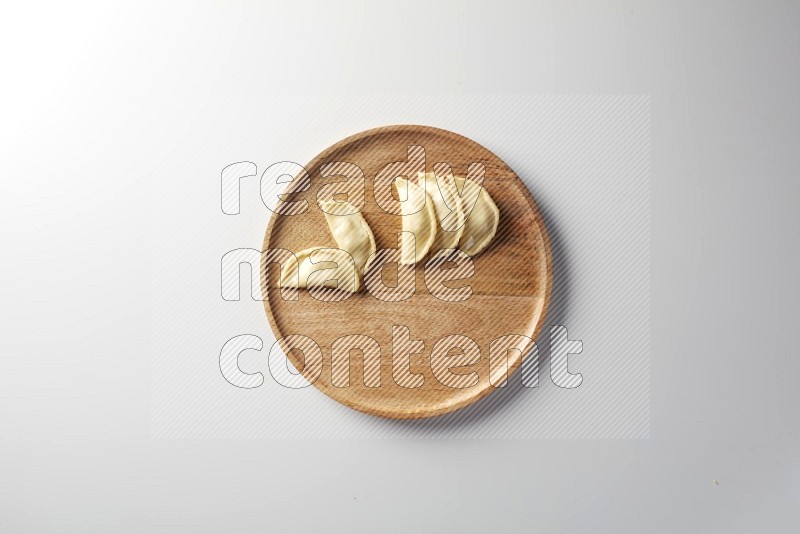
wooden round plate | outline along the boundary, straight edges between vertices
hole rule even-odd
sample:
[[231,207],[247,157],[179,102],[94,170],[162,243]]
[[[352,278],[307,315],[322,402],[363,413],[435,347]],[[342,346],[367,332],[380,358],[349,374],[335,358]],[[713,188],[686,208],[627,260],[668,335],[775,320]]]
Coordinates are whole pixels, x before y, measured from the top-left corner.
[[[318,301],[305,290],[300,290],[298,300],[283,300],[278,292],[275,268],[262,265],[262,286],[266,294],[265,311],[277,340],[296,333],[313,339],[322,350],[322,371],[312,384],[339,403],[370,414],[393,418],[420,418],[443,414],[464,407],[491,393],[500,381],[490,378],[490,344],[502,336],[517,334],[536,340],[546,315],[552,284],[551,250],[544,222],[529,191],[515,173],[497,156],[474,141],[448,131],[427,126],[403,125],[381,127],[359,133],[330,146],[305,166],[312,184],[307,191],[291,193],[291,200],[308,199],[308,208],[303,214],[286,216],[273,213],[265,233],[264,250],[281,248],[296,252],[312,246],[336,247],[315,197],[323,184],[344,180],[340,177],[323,178],[319,171],[322,165],[336,161],[355,163],[365,174],[366,205],[362,214],[373,231],[378,249],[396,248],[402,217],[384,212],[375,202],[372,185],[376,174],[390,162],[406,161],[410,144],[425,148],[425,165],[429,173],[436,162],[448,162],[456,176],[465,176],[469,163],[480,162],[486,167],[484,186],[499,208],[500,220],[496,237],[486,249],[474,257],[474,276],[451,284],[455,287],[470,285],[473,295],[464,302],[448,302],[435,298],[426,288],[422,263],[416,264],[416,291],[410,299],[396,303],[379,300],[363,289],[342,302]],[[439,381],[431,368],[431,349],[438,340],[456,333],[474,339],[480,350],[479,362],[450,370],[454,374],[477,374],[477,383],[467,388],[452,388]],[[335,387],[331,371],[331,346],[337,338],[354,334],[372,337],[380,346],[380,387],[366,387],[364,377],[364,354],[357,349],[350,352],[349,386]],[[424,352],[411,355],[410,370],[425,377],[421,387],[402,387],[393,379],[392,327],[408,326],[412,339],[424,341]],[[507,350],[508,377],[519,368],[526,350]],[[288,352],[289,361],[305,375],[308,371],[302,352],[295,349]]]

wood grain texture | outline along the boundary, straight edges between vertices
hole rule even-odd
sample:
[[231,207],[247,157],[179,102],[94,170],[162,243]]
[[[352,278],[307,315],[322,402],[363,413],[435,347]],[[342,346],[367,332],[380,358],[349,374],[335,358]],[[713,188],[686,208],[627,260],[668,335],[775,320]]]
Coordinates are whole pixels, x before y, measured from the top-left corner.
[[[401,228],[401,217],[384,212],[374,201],[372,186],[375,175],[388,163],[406,159],[408,145],[424,146],[428,172],[437,162],[449,162],[456,176],[465,176],[469,163],[480,162],[487,168],[484,186],[501,210],[497,235],[487,249],[473,258],[475,274],[454,286],[471,285],[474,294],[465,302],[447,302],[436,299],[426,288],[422,264],[416,266],[416,293],[404,302],[383,302],[363,290],[342,302],[317,301],[301,289],[298,301],[281,300],[276,283],[276,268],[262,265],[262,287],[267,294],[264,301],[266,314],[276,338],[298,333],[313,339],[323,351],[323,370],[313,386],[337,401],[368,414],[394,418],[417,418],[434,416],[457,410],[493,392],[489,376],[489,342],[506,334],[520,334],[536,340],[545,318],[552,286],[552,257],[546,228],[530,192],[517,176],[502,160],[480,145],[460,135],[433,127],[406,125],[382,127],[360,133],[340,141],[314,158],[305,168],[311,176],[311,189],[291,195],[292,200],[307,198],[310,208],[300,215],[285,216],[273,214],[267,227],[263,248],[283,248],[296,252],[313,245],[336,247],[315,197],[320,186],[343,178],[323,178],[318,171],[323,164],[341,160],[357,164],[366,175],[366,206],[362,213],[374,233],[378,249],[397,247],[397,234]],[[430,367],[431,349],[440,338],[454,334],[467,335],[477,343],[482,354],[478,363],[452,370],[458,374],[478,371],[478,384],[462,389],[449,388],[438,381]],[[381,346],[381,386],[373,389],[363,384],[363,357],[360,351],[351,352],[349,387],[335,387],[331,380],[331,345],[337,338],[356,333],[374,338]],[[412,339],[425,341],[424,351],[411,357],[411,371],[425,376],[421,388],[402,388],[392,379],[392,325],[408,326]],[[509,352],[509,376],[520,367],[523,355],[518,351]],[[304,370],[302,354],[293,349],[287,356],[298,370]]]

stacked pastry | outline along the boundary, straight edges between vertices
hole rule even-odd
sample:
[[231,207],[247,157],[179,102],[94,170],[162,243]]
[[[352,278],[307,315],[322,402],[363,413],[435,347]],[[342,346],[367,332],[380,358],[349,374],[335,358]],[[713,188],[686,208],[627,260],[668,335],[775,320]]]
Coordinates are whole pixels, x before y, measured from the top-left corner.
[[[431,173],[421,173],[417,183],[400,177],[394,180],[398,193],[405,191],[405,199],[401,204],[403,238],[401,242],[400,263],[412,265],[439,251],[458,249],[472,257],[484,250],[495,236],[499,221],[499,209],[483,186],[464,178],[461,188],[452,177],[437,177]],[[338,249],[317,246],[302,250],[282,269],[281,286],[302,288],[328,284],[337,279],[339,290],[355,292],[361,288],[361,279],[375,257],[376,247],[373,233],[361,214],[348,202],[330,200],[319,203]]]

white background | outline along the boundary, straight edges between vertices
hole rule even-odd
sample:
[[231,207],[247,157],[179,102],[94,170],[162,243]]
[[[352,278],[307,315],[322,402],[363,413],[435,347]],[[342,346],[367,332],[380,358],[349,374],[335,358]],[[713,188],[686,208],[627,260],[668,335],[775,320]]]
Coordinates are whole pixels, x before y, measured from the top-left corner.
[[[0,125],[3,171],[2,356],[0,385],[0,528],[3,532],[226,531],[248,528],[275,531],[430,531],[636,532],[793,530],[800,501],[800,452],[796,352],[792,337],[798,321],[797,199],[800,128],[799,7],[790,3],[711,3],[579,2],[500,4],[423,3],[219,4],[55,5],[6,8],[0,21],[3,68]],[[151,440],[151,331],[160,311],[152,307],[151,272],[162,267],[152,257],[153,190],[167,182],[189,202],[199,201],[193,188],[209,179],[194,173],[192,157],[206,157],[213,146],[238,147],[243,159],[270,159],[260,136],[241,133],[282,129],[287,147],[303,147],[296,159],[305,161],[323,146],[357,130],[398,121],[392,112],[308,134],[314,125],[272,120],[260,104],[296,93],[351,97],[362,94],[434,95],[483,94],[649,94],[651,98],[652,269],[651,426],[648,440],[352,440]],[[463,131],[494,149],[504,146],[501,132],[491,139]]]

